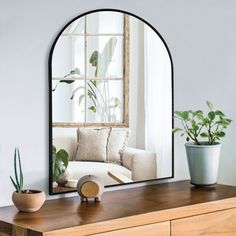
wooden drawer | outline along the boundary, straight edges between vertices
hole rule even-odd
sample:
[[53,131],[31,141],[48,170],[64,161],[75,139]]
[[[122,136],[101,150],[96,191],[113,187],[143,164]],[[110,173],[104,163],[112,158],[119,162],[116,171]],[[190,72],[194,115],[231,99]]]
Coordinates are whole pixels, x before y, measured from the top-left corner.
[[171,223],[171,228],[172,236],[198,236],[202,235],[207,236],[211,236],[215,235],[220,236],[235,236],[236,234],[236,208],[232,209],[231,209],[197,216],[189,217],[177,220],[173,220]]
[[157,236],[170,236],[170,222],[168,221],[169,222],[165,222],[153,224],[142,226],[135,227],[119,230],[107,232],[106,233],[94,234],[97,236],[111,236],[109,235],[116,236]]

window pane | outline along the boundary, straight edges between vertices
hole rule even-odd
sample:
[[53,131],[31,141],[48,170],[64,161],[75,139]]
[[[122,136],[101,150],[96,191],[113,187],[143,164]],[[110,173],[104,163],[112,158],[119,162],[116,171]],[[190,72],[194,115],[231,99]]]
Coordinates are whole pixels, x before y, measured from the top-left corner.
[[68,83],[60,82],[55,80],[51,82],[53,87],[52,88],[56,90],[52,92],[53,118],[53,122],[84,122],[84,109],[85,105],[84,92],[85,92],[84,88],[84,84],[85,82],[83,80],[75,81],[69,84]]
[[80,73],[75,75],[83,77],[85,72],[85,68],[84,47],[84,36],[64,36],[59,38],[54,50],[53,55],[52,66],[53,70],[52,73],[53,77],[58,77],[62,78],[67,75],[73,70],[77,67],[79,69]]
[[121,36],[116,37],[104,36],[91,36],[87,38],[87,77],[91,78],[98,77],[106,78],[109,77],[123,77],[123,37]]
[[84,37],[82,36],[73,36],[72,39],[72,67],[73,69],[78,68],[80,73],[79,72],[79,77],[84,77],[85,75],[85,50],[84,46],[85,44]]
[[52,65],[52,77],[62,77],[70,72],[70,71],[72,67],[72,49],[71,38],[69,37],[65,37],[63,36],[58,39],[57,43],[53,52]]
[[123,120],[123,80],[88,80],[86,85],[87,89],[87,94],[86,92],[87,97],[86,112],[86,121],[90,123],[102,122],[107,123],[121,123]]
[[116,33],[123,34],[124,16],[124,14],[123,13],[115,12],[95,12],[97,13],[92,13],[88,15],[87,16],[87,25],[86,23],[87,29],[87,33],[90,34],[100,34],[107,33],[112,34]]
[[63,34],[82,34],[84,33],[85,23],[85,17],[82,17],[73,22],[68,26],[66,28],[63,32]]

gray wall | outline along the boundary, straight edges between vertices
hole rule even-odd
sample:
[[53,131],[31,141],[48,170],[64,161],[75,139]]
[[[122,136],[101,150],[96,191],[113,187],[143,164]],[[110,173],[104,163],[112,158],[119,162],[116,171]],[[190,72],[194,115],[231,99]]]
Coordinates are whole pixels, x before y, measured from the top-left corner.
[[[235,123],[236,119],[236,95],[235,91],[236,85],[236,2],[232,0],[225,1],[219,0],[144,0],[127,0],[88,0],[84,1],[80,0],[43,0],[39,1],[25,0],[18,1],[8,0],[0,0],[0,140],[0,206],[11,204],[11,194],[13,190],[8,175],[13,173],[13,153],[15,145],[20,147],[25,171],[25,185],[47,191],[48,187],[48,82],[48,57],[50,48],[54,39],[63,25],[81,13],[98,8],[115,8],[129,11],[145,19],[158,29],[167,42],[173,57],[175,72],[175,109],[197,108],[203,106],[205,100],[209,99],[227,114],[235,121],[229,130],[228,135],[223,141],[222,156],[219,175],[219,182],[236,185],[236,147],[235,143],[236,129]],[[176,179],[183,179],[188,177],[188,173],[183,145],[185,141],[175,136],[175,171]]]

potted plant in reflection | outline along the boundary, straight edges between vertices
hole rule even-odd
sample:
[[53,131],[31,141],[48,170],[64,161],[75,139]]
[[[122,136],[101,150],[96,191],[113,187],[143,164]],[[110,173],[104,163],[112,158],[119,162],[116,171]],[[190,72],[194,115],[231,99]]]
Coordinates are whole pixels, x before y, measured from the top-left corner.
[[27,189],[24,189],[24,180],[22,168],[21,163],[20,153],[18,148],[15,148],[14,159],[14,164],[15,180],[14,178],[10,176],[11,181],[15,189],[12,196],[12,200],[14,204],[19,211],[26,212],[34,212],[40,209],[44,203],[45,201],[45,195],[43,191]]
[[55,146],[53,144],[53,152],[52,165],[53,171],[52,169],[53,177],[53,182],[58,184],[58,186],[65,186],[68,181],[68,176],[67,169],[69,160],[67,151],[63,149],[60,149],[58,152]]
[[205,116],[204,112],[202,110],[198,110],[194,111],[190,110],[182,111],[175,111],[175,118],[179,119],[183,127],[177,127],[173,129],[173,133],[180,132],[182,136],[186,135],[186,139],[187,143],[185,145],[187,157],[191,180],[191,183],[196,186],[208,186],[216,184],[217,178],[220,155],[221,144],[220,142],[223,137],[225,137],[225,129],[231,124],[232,120],[226,117],[222,111],[214,109],[212,102],[206,101],[209,110]]
[[[101,122],[117,122],[116,114],[118,109],[120,109],[121,105],[121,100],[117,97],[109,97],[110,91],[109,81],[107,78],[107,72],[116,48],[117,41],[116,37],[111,37],[107,42],[103,48],[102,52],[95,51],[94,50],[89,59],[89,62],[92,67],[94,67],[94,78],[86,80],[86,86],[79,86],[75,85],[75,87],[71,95],[70,99],[73,100],[76,94],[82,91],[78,99],[78,105],[80,106],[84,99],[87,97],[90,105],[86,109],[95,114],[97,114],[97,119]],[[63,79],[58,81],[58,82],[52,90],[54,93],[60,83],[71,85],[69,84],[75,83],[77,77],[83,79],[84,75],[81,74],[80,69],[77,67],[71,70],[69,74],[65,75]]]

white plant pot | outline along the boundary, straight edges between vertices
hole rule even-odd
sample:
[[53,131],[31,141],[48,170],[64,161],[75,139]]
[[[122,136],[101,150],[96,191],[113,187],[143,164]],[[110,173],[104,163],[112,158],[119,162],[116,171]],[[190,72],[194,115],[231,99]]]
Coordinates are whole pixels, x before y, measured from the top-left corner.
[[216,184],[217,180],[218,171],[220,155],[221,144],[208,145],[206,144],[198,145],[191,143],[186,143],[185,145],[189,168],[191,180],[191,184],[198,186],[208,186]]

